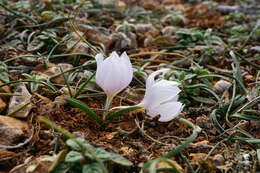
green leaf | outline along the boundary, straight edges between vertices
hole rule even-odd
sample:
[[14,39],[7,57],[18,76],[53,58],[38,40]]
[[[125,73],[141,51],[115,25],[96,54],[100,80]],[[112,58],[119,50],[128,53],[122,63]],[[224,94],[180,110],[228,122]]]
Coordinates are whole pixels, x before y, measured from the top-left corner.
[[104,123],[102,119],[90,109],[87,105],[80,101],[76,99],[72,98],[68,98],[67,101],[67,102],[73,106],[80,108],[82,110],[87,113],[88,117],[89,116],[99,123],[99,125],[102,125]]
[[157,46],[174,46],[176,42],[174,39],[168,36],[158,36],[158,37],[154,39],[152,43]]
[[97,148],[95,153],[97,157],[106,161],[107,159],[108,161],[111,156],[111,153],[110,153],[106,151],[102,148]]
[[238,118],[246,120],[259,121],[260,121],[260,117],[258,116],[249,115],[236,113],[237,114],[233,114],[229,117],[236,118]]
[[101,148],[97,148],[99,149],[96,149],[96,156],[101,159],[105,160],[109,160],[118,164],[126,166],[130,166],[132,165],[132,161],[131,163],[130,161],[126,159],[122,156],[118,154],[108,152]]
[[70,168],[73,167],[74,163],[68,162],[63,162],[61,163],[57,166],[57,167],[52,170],[51,169],[51,173],[67,173]]
[[85,165],[83,166],[82,173],[104,173],[103,168],[102,170],[102,165],[101,165],[98,163],[90,163],[92,164]]
[[216,101],[210,98],[202,97],[195,96],[197,97],[193,96],[189,96],[196,101],[203,103],[209,104],[213,104],[212,105],[216,104]]
[[189,80],[195,77],[196,76],[198,75],[196,74],[186,74],[183,80]]
[[134,164],[122,156],[117,154],[111,153],[111,155],[110,160],[118,164],[125,166],[130,166]]
[[32,52],[33,51],[37,51],[38,50],[44,46],[44,42],[39,40],[37,37],[36,39],[35,39],[31,42],[28,44],[27,51]]
[[93,146],[91,145],[85,140],[81,138],[78,138],[74,139],[68,139],[66,142],[67,145],[72,149],[77,151],[84,152],[84,156],[89,157],[87,158],[93,159],[93,155],[92,154],[95,150]]
[[120,115],[124,113],[126,113],[134,110],[141,109],[141,107],[137,106],[130,106],[124,109],[122,109],[114,113],[109,115],[106,119],[109,120],[111,120]]
[[72,139],[68,139],[66,142],[66,144],[70,147],[72,147],[70,148],[77,151],[81,151],[81,147],[73,140]]
[[85,87],[86,89],[87,84],[90,82],[93,77],[94,77],[95,73],[93,73],[80,87],[77,91],[75,95],[74,94],[74,98],[76,98],[81,94],[84,89]]
[[0,80],[1,80],[6,83],[10,82],[9,77],[7,71],[8,73],[8,70],[6,64],[0,61]]
[[201,128],[200,127],[195,125],[191,122],[185,119],[181,118],[180,117],[179,122],[180,122],[192,128],[193,128],[193,132],[192,135],[187,138],[186,139],[183,143],[179,145],[173,150],[164,155],[163,156],[163,157],[168,158],[170,158],[178,154],[183,150],[189,146],[197,137],[201,131]]
[[83,157],[81,153],[75,151],[71,151],[66,155],[65,160],[67,162],[77,162],[83,159]]
[[[157,158],[153,160],[151,160],[144,164],[143,168],[142,168],[144,172],[145,173],[154,173],[163,171],[164,173],[164,171],[176,173],[180,173],[180,170],[177,169],[178,165],[176,165],[176,163],[169,159],[162,157],[158,157],[160,158]],[[170,168],[156,168],[157,164],[163,162],[164,162],[170,166],[172,167]]]
[[145,173],[156,173],[156,166],[158,162],[157,160],[159,159],[155,159],[150,161],[149,161],[144,164],[143,168],[142,168]]
[[240,66],[240,65],[236,56],[234,52],[233,51],[229,51],[231,52],[229,53],[232,58],[233,62],[233,74],[234,78],[236,78],[240,86],[240,90],[241,89],[245,92],[247,91],[244,85],[241,71]]

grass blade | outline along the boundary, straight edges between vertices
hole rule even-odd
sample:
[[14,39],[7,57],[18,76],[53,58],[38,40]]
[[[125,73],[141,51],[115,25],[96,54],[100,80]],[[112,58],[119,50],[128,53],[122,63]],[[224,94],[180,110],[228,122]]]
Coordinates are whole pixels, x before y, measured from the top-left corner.
[[256,121],[260,121],[260,117],[258,116],[256,116],[243,114],[236,113],[238,114],[234,114],[229,117],[234,118],[238,118],[246,120]]
[[187,138],[186,139],[182,144],[177,146],[175,149],[164,155],[163,156],[163,157],[170,158],[176,155],[189,146],[190,144],[191,143],[196,139],[201,130],[201,128],[200,127],[195,125],[191,122],[185,119],[181,118],[180,117],[179,122],[180,122],[184,124],[188,125],[188,126],[193,128],[193,132],[191,136]]
[[94,120],[98,122],[99,125],[102,125],[104,123],[102,119],[87,106],[87,105],[80,101],[76,99],[72,98],[68,98],[67,101],[67,102],[73,106],[74,106],[81,109],[82,110],[87,113],[87,115],[94,119]]
[[74,94],[74,98],[76,98],[81,94],[83,90],[95,75],[95,73],[94,73],[89,77],[90,78],[86,80],[80,87],[77,91],[75,95]]
[[111,120],[120,115],[124,113],[125,113],[135,110],[139,109],[142,107],[134,106],[130,106],[130,107],[120,110],[110,115],[105,119],[110,120]]

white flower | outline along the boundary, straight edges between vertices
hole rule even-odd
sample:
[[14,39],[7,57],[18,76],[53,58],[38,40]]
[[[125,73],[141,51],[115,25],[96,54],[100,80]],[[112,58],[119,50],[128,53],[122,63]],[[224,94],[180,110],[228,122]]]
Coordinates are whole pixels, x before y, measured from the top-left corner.
[[103,55],[98,53],[95,57],[97,64],[96,78],[96,82],[104,91],[107,95],[107,97],[113,97],[120,92],[129,85],[132,80],[133,76],[133,70],[132,65],[129,59],[129,58],[125,52],[119,57],[119,56],[116,52],[112,52],[112,53],[109,57],[104,60]]
[[178,95],[181,90],[177,87],[179,83],[172,81],[165,80],[155,81],[155,77],[161,73],[165,73],[169,69],[162,69],[164,70],[159,70],[154,72],[150,75],[149,76],[146,81],[146,90],[144,98],[138,106],[140,106],[146,109],[148,115],[153,117],[159,115],[160,115],[159,121],[164,122],[170,121],[171,120],[178,116],[178,115],[182,110],[183,106],[182,103],[177,101],[178,99]]

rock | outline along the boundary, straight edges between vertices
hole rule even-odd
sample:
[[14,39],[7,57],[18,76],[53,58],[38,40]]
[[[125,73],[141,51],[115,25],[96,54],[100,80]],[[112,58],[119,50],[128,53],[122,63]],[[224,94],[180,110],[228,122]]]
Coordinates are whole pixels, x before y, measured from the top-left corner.
[[1,97],[0,100],[0,113],[5,109],[7,105],[6,104],[2,99]]
[[15,118],[4,116],[0,116],[0,137],[1,145],[12,145],[15,143],[19,142],[20,139],[26,137],[26,133],[29,129],[27,123],[20,120],[15,119]]
[[253,46],[255,47],[251,47],[250,50],[260,53],[260,46]]
[[[72,53],[89,53],[90,50],[89,49],[87,45],[82,41],[81,40],[81,39],[76,32],[74,32],[72,33],[72,37],[67,43],[67,47],[70,51],[71,50]],[[85,35],[81,32],[79,32],[80,35]]]
[[162,34],[164,35],[171,36],[175,34],[175,32],[179,29],[177,27],[171,26],[167,26],[162,29]]
[[155,30],[154,26],[151,24],[136,24],[135,27],[136,32],[139,33],[144,33],[150,30]]
[[212,125],[210,118],[207,116],[200,116],[196,118],[196,125],[197,125],[202,128],[205,129],[210,129]]
[[215,9],[221,13],[226,14],[237,12],[248,14],[259,14],[260,9],[257,5],[255,6],[244,6],[246,7],[238,6],[232,6],[224,5],[220,5]]
[[[31,99],[32,96],[31,95],[24,84],[20,84],[22,85],[18,85],[15,89],[14,94],[18,94],[22,96],[12,96],[10,100],[8,111],[8,115],[9,114],[15,111],[21,107],[22,106],[29,103]],[[13,117],[26,118],[29,114],[30,111],[32,107],[30,104],[24,108],[13,115],[12,115]]]
[[152,46],[152,43],[154,39],[150,34],[149,36],[145,38],[144,43],[144,47],[147,47]]
[[[60,63],[56,65],[52,65],[51,63],[50,68],[46,69],[48,70],[44,72],[42,72],[46,75],[50,77],[53,75],[57,75],[61,73],[61,69],[62,71],[66,71],[71,69],[74,67],[70,64],[62,63]],[[57,84],[65,84],[64,77],[61,75],[51,80],[53,81],[53,82]],[[67,76],[67,75],[71,73],[66,73],[65,75]]]
[[230,82],[224,80],[220,80],[213,86],[214,90],[215,90],[219,93],[222,93],[230,88],[232,85]]
[[242,11],[241,10],[239,6],[232,6],[224,5],[220,5],[217,7],[217,11],[222,12],[220,13],[226,14],[230,13]]
[[[111,31],[108,29],[104,27],[97,27],[81,24],[79,24],[79,29],[83,34],[84,32],[84,37],[85,37],[89,40],[91,40],[97,43],[101,43],[107,48],[109,47],[111,43],[111,39],[110,37]],[[85,44],[85,48],[82,50],[79,49],[77,50],[85,54],[89,52],[89,46],[87,46],[88,50],[86,50],[86,43],[81,41],[79,41]],[[77,35],[72,37],[73,39],[74,37],[74,42],[81,40],[80,39]],[[74,51],[75,53],[75,50]]]
[[217,154],[213,157],[213,161],[214,165],[219,166],[220,166],[225,164],[225,160],[223,156],[221,154]]
[[113,45],[114,49],[118,50],[122,50],[131,49],[137,48],[137,44],[136,35],[134,33],[130,32],[129,32],[127,36],[126,34],[122,32],[119,32],[111,34],[111,43],[110,47],[111,46]]
[[201,160],[206,159],[204,158],[208,155],[205,153],[191,153],[190,155],[191,159],[191,163],[194,164],[198,164]]
[[155,166],[158,168],[172,168],[171,164],[174,165],[175,168],[180,172],[184,172],[184,170],[179,163],[178,163],[174,160],[172,160],[168,159],[168,163],[166,162],[160,162]]

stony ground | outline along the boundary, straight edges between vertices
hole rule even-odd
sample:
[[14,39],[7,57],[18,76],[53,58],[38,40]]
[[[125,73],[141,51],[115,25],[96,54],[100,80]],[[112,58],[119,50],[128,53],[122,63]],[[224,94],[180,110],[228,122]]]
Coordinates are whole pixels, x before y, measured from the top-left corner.
[[[199,172],[204,173],[227,172],[260,172],[260,106],[259,102],[260,98],[260,4],[255,0],[223,0],[219,1],[173,0],[122,0],[114,2],[106,1],[49,0],[43,1],[11,1],[1,0],[0,5],[0,154],[0,172],[40,172],[84,172],[83,167],[92,163],[95,159],[84,158],[68,160],[65,155],[75,149],[65,141],[69,137],[61,130],[38,117],[47,119],[78,137],[83,138],[96,148],[104,147],[107,151],[119,154],[133,163],[128,165],[126,161],[118,165],[106,162],[107,172]],[[98,115],[102,115],[106,95],[97,85],[93,77],[96,67],[94,56],[100,51],[108,55],[113,51],[127,52],[135,69],[134,78],[129,87],[118,95],[113,101],[112,106],[134,105],[140,102],[143,97],[147,75],[156,70],[163,68],[172,69],[166,78],[179,82],[182,91],[179,100],[186,106],[178,118],[166,123],[158,122],[158,118],[151,118],[143,111],[137,110],[124,113],[110,121],[107,121],[101,126],[82,109],[68,103],[67,99],[75,95],[84,82],[90,79],[77,98]],[[166,154],[175,153],[162,161],[157,160]],[[154,169],[146,169],[149,163],[156,163]],[[187,120],[192,124],[188,126],[182,120]]]

